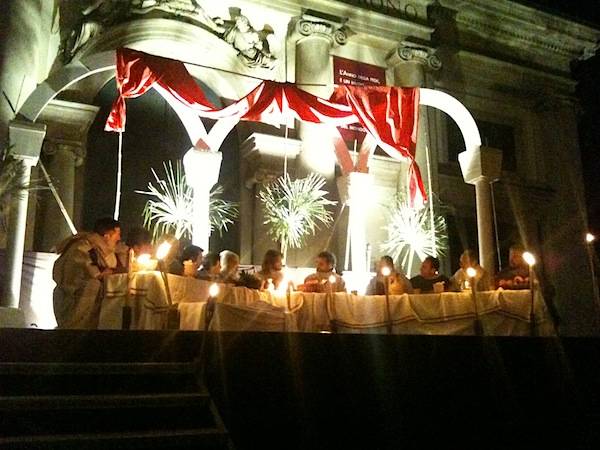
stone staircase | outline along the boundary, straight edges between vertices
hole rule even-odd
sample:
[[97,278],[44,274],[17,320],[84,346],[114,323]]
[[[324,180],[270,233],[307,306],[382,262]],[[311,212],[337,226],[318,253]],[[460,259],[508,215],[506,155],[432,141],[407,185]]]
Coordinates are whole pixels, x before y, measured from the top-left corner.
[[[138,352],[133,362],[123,362],[123,351],[112,361],[104,355],[100,361],[90,361],[90,356],[67,358],[55,351],[44,352],[42,348],[43,361],[32,361],[30,357],[26,361],[0,360],[0,448],[21,449],[45,448],[50,449],[126,449],[158,448],[171,449],[196,448],[218,449],[231,448],[229,437],[206,389],[198,382],[197,367],[193,360],[143,361]],[[124,335],[123,344],[128,342]]]

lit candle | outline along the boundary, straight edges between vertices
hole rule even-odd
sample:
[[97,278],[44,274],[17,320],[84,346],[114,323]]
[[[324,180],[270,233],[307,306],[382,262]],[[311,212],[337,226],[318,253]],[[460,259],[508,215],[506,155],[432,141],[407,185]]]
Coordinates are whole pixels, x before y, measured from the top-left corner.
[[151,270],[152,264],[153,266],[152,259],[152,258],[150,254],[141,254],[136,258],[137,268],[139,270]]
[[523,253],[523,257],[524,261],[528,264],[529,268],[529,277],[530,299],[530,335],[535,337],[535,316],[534,299],[535,301],[534,292],[534,279],[535,275],[533,267],[536,263],[536,258],[532,253],[527,251]]
[[333,293],[334,291],[334,287],[337,283],[337,279],[335,275],[333,274],[331,275],[330,275],[328,279],[329,285],[329,289],[330,293]]
[[483,326],[481,322],[478,310],[476,291],[476,282],[475,278],[477,274],[476,268],[471,267],[466,268],[466,273],[469,278],[469,283],[471,288],[471,292],[472,300],[474,306],[475,312],[475,316],[474,329],[475,335],[483,335]]
[[381,268],[381,273],[384,277],[384,288],[386,307],[386,325],[388,334],[392,334],[391,311],[389,295],[389,277],[391,274],[391,269],[388,265]]

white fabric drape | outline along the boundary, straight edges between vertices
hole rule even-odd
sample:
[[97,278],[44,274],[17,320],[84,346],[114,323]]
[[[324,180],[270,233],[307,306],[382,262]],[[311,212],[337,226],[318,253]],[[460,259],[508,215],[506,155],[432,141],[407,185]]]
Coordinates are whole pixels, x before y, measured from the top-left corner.
[[[386,333],[385,296],[361,296],[343,293],[323,294],[293,292],[288,298],[285,293],[262,292],[222,284],[211,329],[223,331],[288,331],[313,332],[330,331],[333,325],[338,333]],[[390,296],[392,330],[393,334],[473,334],[473,324],[476,317],[471,294],[467,292],[435,294]],[[481,320],[487,335],[529,335],[529,329],[530,291],[491,291],[478,293],[477,300]],[[160,329],[163,325],[167,302],[163,283],[157,271],[134,274],[130,301],[133,311],[133,329]],[[187,330],[203,329],[205,308],[210,283],[190,278],[168,275],[174,304],[178,304],[181,316],[181,328]],[[121,328],[121,310],[126,294],[126,275],[116,275],[108,278],[100,321],[100,328]],[[542,297],[536,294],[535,305],[536,328],[539,335],[550,335],[554,331]]]

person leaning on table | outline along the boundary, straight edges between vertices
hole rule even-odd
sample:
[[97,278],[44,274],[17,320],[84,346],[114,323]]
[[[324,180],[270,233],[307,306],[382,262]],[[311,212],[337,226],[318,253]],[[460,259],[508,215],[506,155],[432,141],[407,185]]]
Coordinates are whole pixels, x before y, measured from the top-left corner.
[[93,233],[80,233],[65,240],[57,248],[58,258],[53,267],[53,278],[56,284],[53,294],[53,306],[58,328],[96,329],[99,321],[102,296],[103,292],[103,281],[106,276],[114,273],[126,271],[125,262],[119,259],[115,250],[121,238],[121,227],[119,222],[110,218],[101,218],[96,222]]
[[423,262],[420,269],[420,275],[413,277],[410,281],[415,294],[426,293],[430,293],[434,292],[434,286],[438,283],[443,283],[444,291],[448,291],[449,280],[446,276],[439,273],[440,263],[439,259],[432,256],[427,256]]

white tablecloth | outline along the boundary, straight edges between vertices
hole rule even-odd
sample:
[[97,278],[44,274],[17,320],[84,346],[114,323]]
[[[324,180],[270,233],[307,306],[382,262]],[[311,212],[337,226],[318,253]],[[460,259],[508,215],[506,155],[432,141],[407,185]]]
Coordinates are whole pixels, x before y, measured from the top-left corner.
[[[225,331],[287,331],[310,332],[333,331],[344,333],[385,333],[387,329],[385,296],[361,296],[343,293],[323,294],[294,292],[290,295],[259,291],[225,285],[221,285],[211,329]],[[470,292],[390,296],[391,329],[394,334],[437,334],[466,335],[473,334],[476,312]],[[498,291],[477,293],[477,307],[486,335],[529,335],[531,291]],[[133,311],[132,329],[162,329],[165,325],[167,298],[163,280],[159,272],[139,272],[132,277],[128,302]],[[198,330],[203,328],[205,307],[210,283],[190,278],[169,275],[168,280],[173,303],[177,305],[181,316],[180,328],[186,330]],[[127,294],[127,274],[108,277],[100,318],[100,328],[121,329],[121,311]],[[553,333],[552,323],[542,298],[536,294],[535,303],[536,330],[539,335],[549,335]]]

